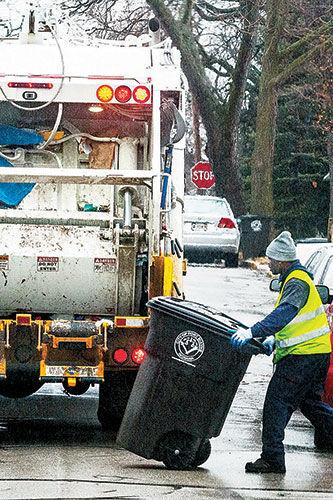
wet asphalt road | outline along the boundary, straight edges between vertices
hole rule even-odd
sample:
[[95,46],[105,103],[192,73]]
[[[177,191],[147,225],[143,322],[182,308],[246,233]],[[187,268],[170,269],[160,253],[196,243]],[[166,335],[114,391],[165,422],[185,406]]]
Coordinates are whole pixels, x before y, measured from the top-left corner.
[[[97,401],[94,387],[81,397],[69,397],[63,393],[60,386],[46,385],[35,396],[17,401],[1,398],[0,413],[0,499],[76,499],[99,498],[146,499],[151,498],[194,499],[224,498],[229,499],[310,499],[333,499],[332,455],[315,451],[311,426],[298,413],[294,416],[286,432],[287,472],[286,476],[270,475],[250,475],[244,473],[244,462],[257,458],[260,451],[260,430],[261,412],[265,390],[271,371],[271,361],[268,357],[258,356],[252,359],[247,373],[239,389],[220,436],[212,440],[212,455],[198,471],[184,472],[167,471],[160,463],[145,460],[117,447],[113,435],[102,433],[96,417]],[[246,269],[224,269],[209,267],[190,267],[186,282],[186,298],[213,305],[250,325],[271,309],[275,296],[268,291],[268,277]]]

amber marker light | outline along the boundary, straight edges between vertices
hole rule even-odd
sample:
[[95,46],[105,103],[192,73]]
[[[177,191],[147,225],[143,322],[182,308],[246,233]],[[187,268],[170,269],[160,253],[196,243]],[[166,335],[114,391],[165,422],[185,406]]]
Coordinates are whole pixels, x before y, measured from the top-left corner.
[[103,85],[97,88],[96,95],[99,101],[104,102],[102,103],[110,102],[113,97],[113,88],[108,85]]

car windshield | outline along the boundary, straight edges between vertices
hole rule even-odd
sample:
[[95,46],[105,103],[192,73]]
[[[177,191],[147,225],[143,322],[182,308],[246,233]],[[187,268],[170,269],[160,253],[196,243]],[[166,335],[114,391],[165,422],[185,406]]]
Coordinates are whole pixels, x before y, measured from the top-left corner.
[[323,253],[320,249],[312,254],[306,263],[306,268],[311,272],[315,272],[317,267],[320,262],[322,258]]
[[229,214],[226,203],[222,200],[216,199],[208,199],[197,197],[200,199],[189,198],[185,198],[184,201],[185,212],[190,213],[200,213],[204,214],[208,213]]
[[330,291],[331,290],[333,289],[333,256],[331,256],[328,260],[326,264],[320,280],[320,283],[322,283],[329,287]]

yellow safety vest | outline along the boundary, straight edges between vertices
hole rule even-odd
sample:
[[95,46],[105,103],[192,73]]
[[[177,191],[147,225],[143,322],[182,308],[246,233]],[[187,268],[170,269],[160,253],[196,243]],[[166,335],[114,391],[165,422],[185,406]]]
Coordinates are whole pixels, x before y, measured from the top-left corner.
[[330,331],[324,307],[315,285],[310,277],[305,271],[297,269],[291,272],[287,277],[281,288],[278,298],[275,304],[275,308],[279,305],[285,287],[289,280],[295,278],[299,279],[305,282],[309,285],[309,296],[307,302],[292,321],[287,324],[284,328],[275,334],[276,348],[273,362],[276,363],[288,354],[299,355],[304,355],[326,353],[331,353]]

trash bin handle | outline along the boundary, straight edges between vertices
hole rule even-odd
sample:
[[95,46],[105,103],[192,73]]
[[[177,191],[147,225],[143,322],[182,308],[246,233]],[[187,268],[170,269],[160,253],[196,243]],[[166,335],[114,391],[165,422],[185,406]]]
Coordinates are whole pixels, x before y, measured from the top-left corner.
[[[248,329],[249,327],[243,323],[242,323],[239,321],[226,314],[221,312],[217,312],[216,315],[217,316],[221,316],[226,318],[230,320],[231,320],[234,324],[236,320],[238,327],[245,328],[243,329]],[[232,333],[233,333],[237,330],[233,330]]]
[[[258,349],[261,354],[268,354],[268,349],[258,340],[254,338],[252,338],[249,343]],[[232,334],[236,333],[237,330],[235,329],[230,329],[229,328],[228,333]]]
[[[238,326],[242,328],[248,329],[249,327],[232,317],[222,312],[218,311],[214,311],[214,315],[217,316],[221,316],[226,318],[234,322],[237,321]],[[192,303],[197,305],[204,309],[207,309],[209,312],[210,310],[211,309],[203,304],[193,301],[192,302]],[[231,331],[227,333],[234,333],[237,331],[235,330],[229,330]],[[180,300],[181,302],[181,299],[177,299]]]
[[258,340],[254,338],[252,338],[250,342],[250,344],[251,344],[259,349],[259,352],[263,354],[268,354],[268,349]]

